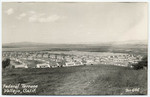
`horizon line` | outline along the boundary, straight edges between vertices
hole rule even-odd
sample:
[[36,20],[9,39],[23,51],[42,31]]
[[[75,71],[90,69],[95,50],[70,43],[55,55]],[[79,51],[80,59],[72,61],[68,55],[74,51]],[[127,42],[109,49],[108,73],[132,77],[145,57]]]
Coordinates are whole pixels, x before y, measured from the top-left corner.
[[14,42],[7,42],[3,43],[2,41],[2,46],[3,44],[7,44],[20,43],[33,43],[46,44],[94,44],[105,43],[109,43],[122,42],[127,42],[132,41],[130,42],[141,41],[148,42],[148,40],[124,40],[122,41],[111,41],[105,42],[107,41],[99,42],[74,42],[70,43],[72,42],[68,43],[70,42],[66,43],[65,42],[63,43],[53,43],[55,42],[52,43],[48,42],[50,43],[46,42],[38,42],[28,41]]

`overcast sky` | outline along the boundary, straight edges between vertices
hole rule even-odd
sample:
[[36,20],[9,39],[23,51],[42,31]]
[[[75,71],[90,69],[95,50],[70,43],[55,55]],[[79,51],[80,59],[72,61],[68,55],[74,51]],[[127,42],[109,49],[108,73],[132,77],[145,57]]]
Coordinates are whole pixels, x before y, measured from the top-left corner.
[[147,40],[148,29],[147,26],[148,21],[147,18],[147,3],[2,3],[2,43],[19,42],[29,42],[52,43],[96,43],[107,42],[117,41],[140,40]]

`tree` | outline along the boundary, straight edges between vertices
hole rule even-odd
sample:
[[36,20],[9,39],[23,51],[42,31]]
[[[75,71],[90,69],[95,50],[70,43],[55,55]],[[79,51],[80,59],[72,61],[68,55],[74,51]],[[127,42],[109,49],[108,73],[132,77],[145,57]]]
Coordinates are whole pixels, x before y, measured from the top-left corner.
[[6,58],[8,59],[3,60],[2,63],[2,68],[5,68],[10,65],[10,59]]
[[137,63],[138,64],[133,65],[133,68],[137,70],[139,69],[143,69],[145,66],[147,69],[148,64],[147,60],[147,56],[146,56],[142,58],[142,60]]

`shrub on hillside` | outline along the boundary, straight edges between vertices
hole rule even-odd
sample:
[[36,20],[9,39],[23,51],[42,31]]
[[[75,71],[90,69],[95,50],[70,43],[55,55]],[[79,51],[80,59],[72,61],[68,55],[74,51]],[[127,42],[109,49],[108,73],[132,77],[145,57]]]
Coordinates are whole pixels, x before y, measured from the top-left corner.
[[137,70],[140,69],[147,68],[148,63],[147,60],[147,56],[146,56],[144,57],[143,57],[141,61],[140,61],[136,64],[133,65],[133,68]]
[[2,63],[2,68],[5,68],[10,65],[10,59],[6,58],[8,59],[3,60]]

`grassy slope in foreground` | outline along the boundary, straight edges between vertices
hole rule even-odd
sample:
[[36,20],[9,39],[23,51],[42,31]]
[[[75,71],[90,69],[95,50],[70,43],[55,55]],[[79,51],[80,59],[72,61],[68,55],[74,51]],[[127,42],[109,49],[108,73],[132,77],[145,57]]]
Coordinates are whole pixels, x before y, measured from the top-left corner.
[[[34,85],[32,84],[37,84],[38,86],[36,94],[39,95],[118,95],[123,94],[121,95],[132,94],[147,94],[147,71],[145,70],[134,70],[127,68],[123,67],[111,66],[99,65],[96,65],[92,66],[86,66],[70,67],[64,68],[44,69],[19,69],[3,70],[2,77],[3,77],[2,82],[4,84],[15,84],[22,83],[29,84]],[[125,89],[131,89],[133,88],[140,88],[140,92],[125,92]]]

